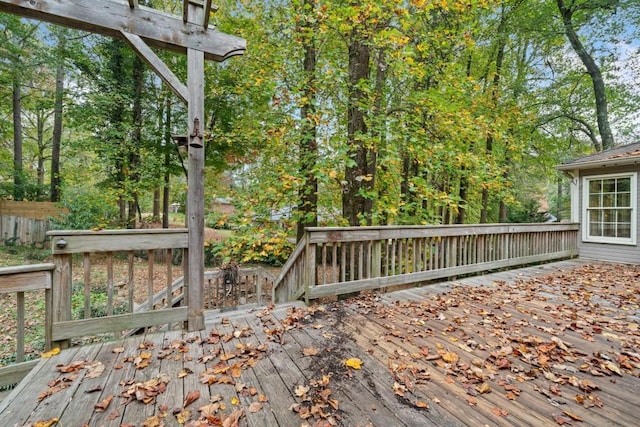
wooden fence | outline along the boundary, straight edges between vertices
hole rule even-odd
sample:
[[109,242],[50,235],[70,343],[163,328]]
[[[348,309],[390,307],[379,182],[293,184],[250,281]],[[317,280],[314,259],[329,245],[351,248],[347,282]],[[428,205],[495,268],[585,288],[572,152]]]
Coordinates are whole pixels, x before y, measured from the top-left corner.
[[283,268],[274,285],[273,302],[284,302],[304,297],[307,302],[312,299],[401,285],[405,285],[510,267],[578,256],[577,242],[578,224],[493,224],[485,225],[411,226],[321,228],[308,228],[293,254]]
[[0,238],[3,244],[8,245],[21,245],[44,244],[47,238],[46,233],[50,227],[49,217],[56,217],[67,210],[57,207],[55,203],[47,202],[13,201],[0,200]]
[[25,296],[26,292],[44,291],[44,316],[41,327],[44,331],[45,345],[45,351],[51,348],[50,332],[51,306],[51,276],[55,265],[48,263],[13,267],[6,267],[0,268],[0,294],[15,294],[16,326],[15,365],[0,367],[0,387],[14,384],[20,381],[38,361],[25,361],[25,333],[26,329]]

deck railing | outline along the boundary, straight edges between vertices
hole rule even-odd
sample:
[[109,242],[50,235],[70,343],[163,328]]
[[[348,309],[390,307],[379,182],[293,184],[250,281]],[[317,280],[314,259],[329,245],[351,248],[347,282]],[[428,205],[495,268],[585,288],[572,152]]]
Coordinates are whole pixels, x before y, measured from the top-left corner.
[[[187,320],[187,304],[184,300],[185,285],[174,287],[174,277],[181,275],[176,273],[176,268],[183,269],[173,264],[176,252],[183,252],[181,259],[187,261],[188,233],[186,229],[144,229],[140,230],[62,231],[48,232],[52,242],[52,251],[55,267],[52,284],[52,298],[53,310],[51,330],[51,338],[54,345],[67,346],[72,338],[98,335],[108,333],[118,334],[132,329],[183,322]],[[82,274],[77,274],[75,282],[73,267],[81,258]],[[156,299],[156,295],[162,289],[167,289],[160,305]],[[140,311],[135,309],[145,302],[148,310]],[[173,307],[177,299],[182,301],[182,307]]]
[[273,302],[281,302],[304,298],[307,302],[313,299],[387,287],[411,284],[510,267],[573,257],[578,255],[577,242],[578,224],[498,224],[476,225],[356,227],[330,228],[307,228],[304,236],[274,283]]
[[[31,369],[37,361],[25,361],[25,340],[27,317],[25,310],[25,293],[38,292],[44,292],[44,316],[39,326],[44,331],[45,351],[51,348],[50,332],[48,328],[51,311],[51,274],[54,268],[54,264],[40,264],[0,268],[0,294],[15,294],[16,324],[15,364],[0,368],[0,387],[14,384],[20,381]],[[7,345],[6,341],[3,345]]]

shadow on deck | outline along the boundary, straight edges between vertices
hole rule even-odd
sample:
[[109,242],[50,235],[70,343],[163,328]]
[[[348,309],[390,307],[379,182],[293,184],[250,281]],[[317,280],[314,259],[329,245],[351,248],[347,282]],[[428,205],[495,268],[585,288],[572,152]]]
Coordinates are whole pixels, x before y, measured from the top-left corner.
[[299,303],[207,315],[206,330],[194,333],[171,331],[65,350],[50,359],[43,359],[0,405],[0,426],[35,425],[39,421],[54,421],[63,426],[179,425],[272,426],[326,425],[367,426],[558,425],[581,421],[580,425],[636,425],[640,412],[640,334],[637,327],[640,313],[640,268],[571,260],[384,294],[372,294],[336,303],[306,307]]

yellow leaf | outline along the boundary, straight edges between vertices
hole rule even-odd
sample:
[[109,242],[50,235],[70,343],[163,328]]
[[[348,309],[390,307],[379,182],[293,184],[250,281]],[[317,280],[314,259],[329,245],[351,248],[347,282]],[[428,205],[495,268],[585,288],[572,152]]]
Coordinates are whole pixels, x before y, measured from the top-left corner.
[[50,427],[56,424],[59,420],[58,418],[52,418],[49,420],[41,420],[37,421],[34,425],[34,427]]
[[358,358],[350,358],[345,361],[345,365],[348,367],[358,370],[360,370],[363,362]]
[[428,408],[428,404],[426,402],[422,401],[416,401],[415,406],[419,408]]
[[231,404],[234,405],[238,405],[240,402],[238,398],[237,397],[233,397],[231,400]]
[[[51,358],[51,357],[59,354],[60,352],[60,348],[55,348],[51,350],[42,354],[41,357],[42,358]],[[57,418],[56,421],[57,423]]]

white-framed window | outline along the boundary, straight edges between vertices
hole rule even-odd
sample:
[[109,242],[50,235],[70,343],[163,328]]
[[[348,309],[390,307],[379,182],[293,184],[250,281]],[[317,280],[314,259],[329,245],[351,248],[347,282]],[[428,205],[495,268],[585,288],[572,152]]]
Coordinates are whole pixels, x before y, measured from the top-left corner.
[[583,186],[583,241],[621,244],[636,244],[636,198],[637,172],[620,174],[593,176],[584,177]]

